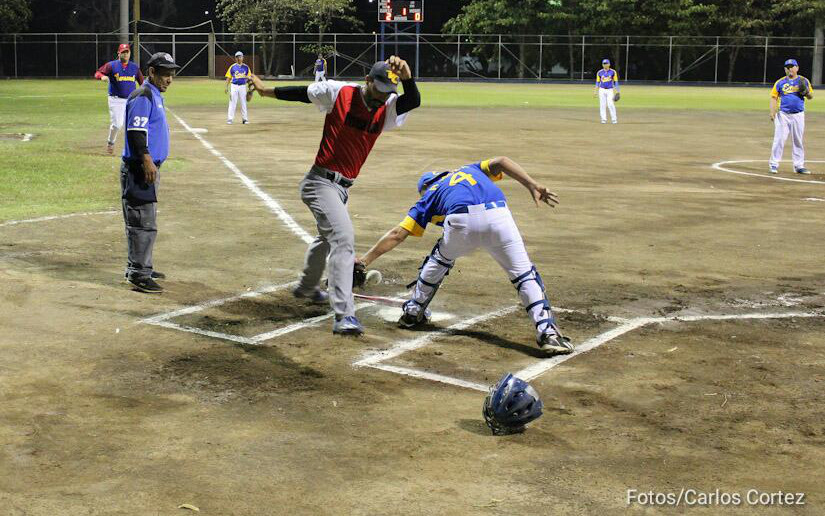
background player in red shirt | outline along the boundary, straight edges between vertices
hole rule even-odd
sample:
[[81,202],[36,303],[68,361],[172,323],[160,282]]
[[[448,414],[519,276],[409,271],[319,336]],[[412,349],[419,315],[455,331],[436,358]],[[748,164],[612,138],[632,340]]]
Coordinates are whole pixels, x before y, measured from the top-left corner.
[[[308,246],[302,278],[293,293],[297,298],[306,298],[320,304],[329,301],[335,313],[333,333],[355,335],[363,334],[363,328],[354,314],[354,301],[352,293],[353,268],[355,263],[354,231],[347,207],[349,192],[381,131],[401,126],[405,121],[407,113],[420,105],[420,95],[407,63],[395,55],[387,60],[375,63],[366,77],[363,85],[330,80],[305,86],[266,88],[258,77],[252,76],[253,84],[260,94],[282,100],[312,103],[326,114],[323,135],[314,164],[300,184],[301,197],[315,217],[319,236]],[[328,262],[329,268],[328,275],[329,295],[320,289],[320,280]],[[397,88],[400,79],[405,93],[398,97]]]

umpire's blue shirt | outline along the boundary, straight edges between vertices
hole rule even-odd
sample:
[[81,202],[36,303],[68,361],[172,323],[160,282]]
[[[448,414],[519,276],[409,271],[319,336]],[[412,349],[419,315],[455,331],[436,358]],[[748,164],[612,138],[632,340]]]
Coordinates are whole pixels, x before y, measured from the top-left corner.
[[[166,118],[162,93],[147,79],[142,86],[136,90],[129,96],[126,107],[126,131],[142,131],[146,133],[148,150],[154,162],[159,165],[169,157],[169,129]],[[128,137],[122,158],[127,161],[141,159],[129,148]]]

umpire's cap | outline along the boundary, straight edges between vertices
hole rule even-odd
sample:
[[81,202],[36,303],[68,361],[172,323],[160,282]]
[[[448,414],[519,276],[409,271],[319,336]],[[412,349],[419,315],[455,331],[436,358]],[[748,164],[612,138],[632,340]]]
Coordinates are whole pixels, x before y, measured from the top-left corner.
[[385,93],[396,93],[399,79],[398,75],[391,71],[388,64],[382,60],[374,64],[369,72],[368,77],[372,78],[375,83],[378,90]]
[[174,60],[170,54],[163,52],[157,52],[152,55],[146,64],[147,68],[151,67],[158,68],[163,68],[175,70],[180,69],[180,66],[176,64]]

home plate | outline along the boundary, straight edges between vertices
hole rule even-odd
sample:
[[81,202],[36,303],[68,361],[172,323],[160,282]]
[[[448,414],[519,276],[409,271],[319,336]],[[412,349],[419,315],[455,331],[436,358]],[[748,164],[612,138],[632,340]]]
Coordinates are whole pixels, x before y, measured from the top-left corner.
[[[392,322],[396,322],[399,318],[401,314],[401,310],[400,307],[380,307],[376,312],[379,317],[386,321]],[[450,320],[455,318],[456,316],[452,314],[444,312],[433,312],[431,318],[431,322],[437,322]]]

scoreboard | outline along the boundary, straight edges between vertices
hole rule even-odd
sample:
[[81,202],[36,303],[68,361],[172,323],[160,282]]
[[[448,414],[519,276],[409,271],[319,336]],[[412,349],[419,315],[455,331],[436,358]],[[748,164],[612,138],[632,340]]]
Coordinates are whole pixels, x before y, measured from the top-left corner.
[[423,22],[423,0],[379,0],[378,19],[379,22]]

